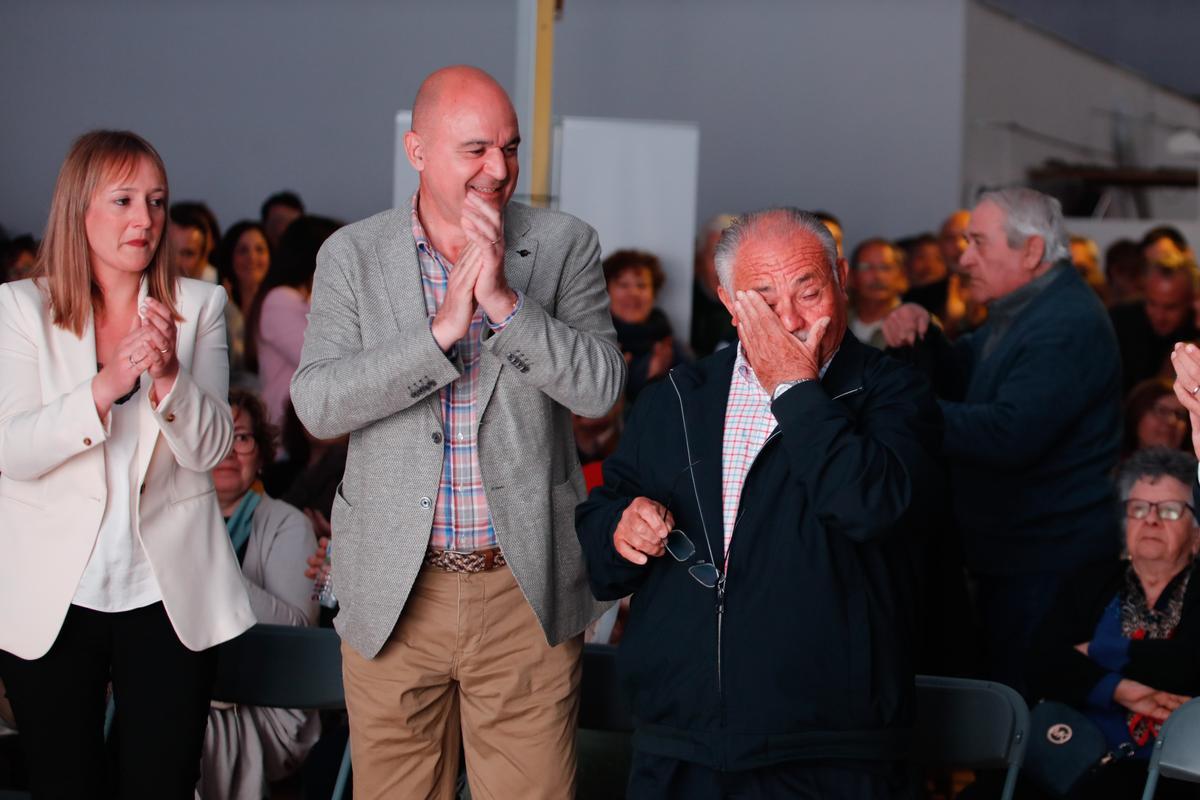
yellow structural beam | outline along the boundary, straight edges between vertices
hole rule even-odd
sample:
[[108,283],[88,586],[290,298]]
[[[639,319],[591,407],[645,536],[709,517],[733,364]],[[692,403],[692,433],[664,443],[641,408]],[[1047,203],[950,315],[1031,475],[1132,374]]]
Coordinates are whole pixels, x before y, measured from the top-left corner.
[[533,129],[531,133],[531,160],[530,205],[546,208],[550,202],[550,174],[552,139],[552,102],[554,39],[554,28],[557,0],[538,0],[535,45],[535,61],[533,95]]

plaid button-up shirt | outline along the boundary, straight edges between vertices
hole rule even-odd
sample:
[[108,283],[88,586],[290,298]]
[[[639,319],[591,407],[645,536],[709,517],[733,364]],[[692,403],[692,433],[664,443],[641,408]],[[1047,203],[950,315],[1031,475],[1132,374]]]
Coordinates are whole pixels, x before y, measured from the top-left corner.
[[[504,320],[495,325],[486,319],[482,308],[477,308],[466,336],[455,345],[462,367],[462,375],[439,391],[443,423],[444,461],[434,512],[429,546],[433,549],[471,552],[496,547],[497,542],[488,507],[479,464],[477,434],[478,425],[477,388],[484,324],[497,333],[503,329],[521,307],[523,298],[518,291],[518,307]],[[418,216],[418,199],[415,193],[412,199],[412,229],[419,261],[426,308],[431,322],[444,299],[452,265],[437,252],[425,233]]]
[[733,371],[725,418],[722,448],[722,487],[724,546],[727,568],[729,549],[740,501],[740,494],[751,465],[777,423],[771,411],[771,398],[760,384],[739,343]]
[[[777,424],[771,409],[772,399],[759,382],[739,342],[728,398],[722,444],[722,491],[724,534],[725,568],[728,569],[728,554],[739,508],[741,491],[751,466]],[[832,359],[832,355],[819,370],[822,378]]]

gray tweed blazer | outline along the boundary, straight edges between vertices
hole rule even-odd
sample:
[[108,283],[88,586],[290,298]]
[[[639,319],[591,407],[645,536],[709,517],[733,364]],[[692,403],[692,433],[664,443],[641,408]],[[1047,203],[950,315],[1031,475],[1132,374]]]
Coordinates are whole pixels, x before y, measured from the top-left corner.
[[[418,574],[428,542],[443,463],[442,424],[438,390],[459,377],[462,368],[441,352],[430,331],[411,223],[411,207],[407,204],[340,229],[322,247],[313,286],[312,305],[300,363],[290,388],[297,416],[313,434],[324,439],[350,434],[346,471],[332,509],[334,588],[342,608],[335,621],[342,638],[365,657],[374,657],[388,639]],[[505,217],[505,272],[509,285],[525,294],[523,306],[501,333],[486,337],[479,367],[477,442],[486,496],[498,541],[524,594],[552,645],[578,633],[607,607],[591,597],[574,525],[574,509],[586,494],[572,435],[571,412],[592,416],[605,414],[622,392],[626,368],[611,321],[595,230],[570,215],[509,203]]]

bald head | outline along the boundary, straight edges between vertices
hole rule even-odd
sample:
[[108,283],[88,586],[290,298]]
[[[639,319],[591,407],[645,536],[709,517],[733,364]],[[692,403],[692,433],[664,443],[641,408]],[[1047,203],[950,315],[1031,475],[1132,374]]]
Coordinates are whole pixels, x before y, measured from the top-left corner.
[[412,129],[404,135],[405,151],[411,165],[419,174],[417,210],[425,231],[439,251],[453,259],[467,240],[463,227],[464,203],[480,201],[502,212],[514,192],[518,176],[519,125],[514,108],[506,92],[490,75],[476,68],[462,65],[440,69],[424,80],[414,101]]
[[413,104],[411,129],[416,133],[428,136],[436,128],[437,122],[445,113],[448,106],[470,100],[490,104],[498,104],[507,108],[515,116],[511,101],[503,88],[493,77],[481,69],[467,65],[455,65],[440,69],[430,74],[421,84]]

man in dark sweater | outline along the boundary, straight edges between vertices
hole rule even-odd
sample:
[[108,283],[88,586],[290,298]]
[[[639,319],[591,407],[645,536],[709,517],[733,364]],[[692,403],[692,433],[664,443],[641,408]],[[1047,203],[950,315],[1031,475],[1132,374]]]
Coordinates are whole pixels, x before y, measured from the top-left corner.
[[1161,263],[1152,264],[1147,271],[1144,299],[1116,306],[1110,313],[1120,348],[1124,393],[1128,392],[1136,383],[1161,373],[1174,342],[1195,340],[1198,335],[1193,316],[1193,284],[1195,268],[1189,261],[1180,261],[1171,266]]
[[604,482],[577,511],[576,524],[593,592],[599,599],[634,595],[618,658],[620,676],[637,724],[630,798],[809,797],[833,800],[911,798],[903,758],[913,721],[916,596],[913,534],[928,527],[927,510],[943,488],[937,452],[942,430],[937,405],[923,375],[856,340],[846,329],[846,262],[838,258],[833,238],[815,215],[786,208],[752,214],[723,233],[717,252],[721,299],[733,315],[740,344],[672,372],[648,388],[634,409],[618,449],[604,464]]
[[931,369],[946,424],[944,451],[950,465],[952,501],[969,568],[976,579],[988,670],[993,678],[1023,689],[1023,662],[1034,629],[1052,601],[1061,579],[1089,560],[1115,552],[1116,522],[1109,474],[1117,461],[1121,426],[1121,394],[1117,343],[1103,305],[1070,264],[1060,205],[1056,200],[1028,189],[987,192],[973,211],[967,230],[968,245],[960,262],[971,298],[988,306],[987,324],[949,345],[925,309],[905,303],[886,320],[883,331],[890,347],[914,346],[913,358]]

